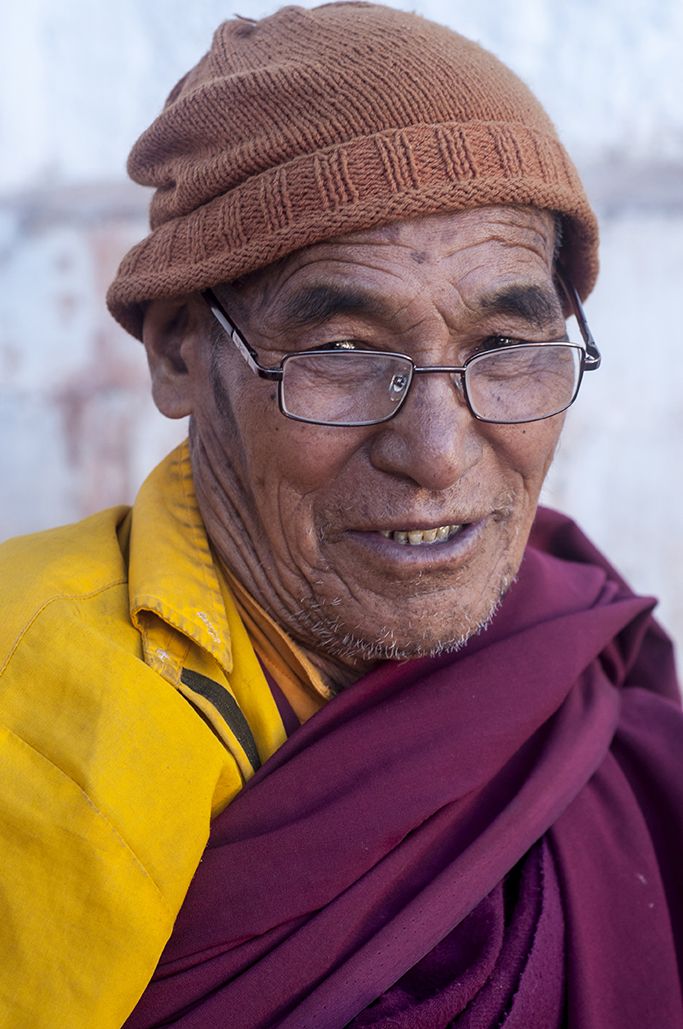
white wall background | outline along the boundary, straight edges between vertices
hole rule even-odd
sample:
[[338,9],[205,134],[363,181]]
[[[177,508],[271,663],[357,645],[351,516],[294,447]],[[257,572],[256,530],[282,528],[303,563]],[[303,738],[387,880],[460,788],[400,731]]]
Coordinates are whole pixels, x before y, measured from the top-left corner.
[[[147,471],[182,433],[182,427],[164,421],[150,405],[142,349],[119,330],[104,311],[104,292],[121,255],[145,231],[145,194],[125,179],[125,159],[133,141],[158,111],[172,85],[207,48],[214,25],[235,13],[257,18],[273,11],[278,3],[158,0],[20,0],[6,0],[0,12],[0,529],[0,538],[76,518],[105,504],[130,501]],[[604,370],[586,379],[583,396],[573,411],[546,492],[546,500],[576,517],[638,589],[662,596],[661,618],[683,644],[683,317],[683,0],[442,0],[393,2],[448,24],[493,50],[525,79],[544,102],[584,176],[603,226],[602,276],[586,310],[605,355]]]

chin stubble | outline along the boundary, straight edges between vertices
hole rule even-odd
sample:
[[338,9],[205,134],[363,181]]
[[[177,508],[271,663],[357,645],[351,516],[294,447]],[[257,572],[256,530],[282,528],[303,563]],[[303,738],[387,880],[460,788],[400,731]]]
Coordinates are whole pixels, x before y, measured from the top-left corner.
[[352,663],[357,662],[399,661],[427,657],[436,657],[461,650],[468,641],[488,628],[500,607],[505,595],[515,579],[515,573],[509,572],[502,578],[497,594],[485,615],[476,619],[461,618],[467,625],[450,637],[442,639],[437,642],[414,640],[408,645],[396,636],[396,631],[388,627],[381,628],[372,640],[362,636],[356,631],[350,631],[333,612],[341,601],[321,605],[308,599],[302,602],[296,617],[308,643],[328,657]]

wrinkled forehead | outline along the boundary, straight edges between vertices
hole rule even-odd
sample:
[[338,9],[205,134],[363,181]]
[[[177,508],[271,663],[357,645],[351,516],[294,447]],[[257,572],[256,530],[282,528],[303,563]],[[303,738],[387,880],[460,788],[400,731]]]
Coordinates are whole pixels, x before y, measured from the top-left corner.
[[465,296],[485,295],[505,284],[550,286],[553,266],[561,241],[561,220],[551,212],[530,207],[494,206],[461,211],[426,215],[376,226],[371,229],[335,236],[299,250],[266,267],[220,288],[224,299],[255,315],[283,305],[295,321],[323,320],[337,293],[348,312],[353,309],[356,296],[358,309],[381,317],[385,314],[383,300],[386,295],[388,306],[394,306],[397,298],[432,286],[437,289],[439,282],[462,291]]

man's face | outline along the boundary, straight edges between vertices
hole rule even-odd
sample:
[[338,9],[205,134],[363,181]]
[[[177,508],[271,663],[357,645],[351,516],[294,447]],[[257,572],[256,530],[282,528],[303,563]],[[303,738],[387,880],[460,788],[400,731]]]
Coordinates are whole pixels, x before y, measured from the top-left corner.
[[[205,332],[188,364],[188,389],[191,395],[193,466],[199,501],[210,538],[223,559],[284,628],[314,653],[336,657],[349,668],[364,668],[372,658],[414,656],[456,645],[484,625],[518,570],[541,488],[562,428],[562,415],[536,423],[508,426],[477,422],[447,374],[416,375],[404,406],[391,422],[368,427],[324,427],[287,420],[278,410],[274,385],[254,376],[229,340],[213,344]],[[239,286],[216,291],[265,366],[278,365],[287,353],[339,340],[358,340],[365,348],[406,353],[419,365],[458,365],[494,336],[536,341],[561,338],[565,326],[551,275],[555,224],[550,214],[529,209],[493,207],[406,221],[337,238],[307,248],[249,278]]]

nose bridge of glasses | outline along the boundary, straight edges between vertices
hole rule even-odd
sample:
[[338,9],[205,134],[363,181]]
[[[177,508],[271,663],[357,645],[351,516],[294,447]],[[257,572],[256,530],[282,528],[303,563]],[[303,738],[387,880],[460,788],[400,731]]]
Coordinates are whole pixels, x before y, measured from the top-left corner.
[[413,365],[409,391],[411,395],[403,398],[402,407],[414,406],[418,409],[423,408],[431,413],[435,411],[447,417],[452,424],[454,410],[469,407],[464,386],[464,368],[458,366],[438,365]]

